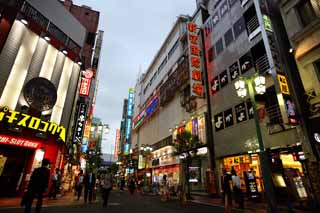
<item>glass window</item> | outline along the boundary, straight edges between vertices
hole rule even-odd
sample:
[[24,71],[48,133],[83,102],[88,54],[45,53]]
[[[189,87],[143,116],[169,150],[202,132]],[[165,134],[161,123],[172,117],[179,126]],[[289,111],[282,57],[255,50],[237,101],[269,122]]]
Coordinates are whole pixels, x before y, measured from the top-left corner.
[[178,39],[168,53],[168,59],[172,58],[171,57],[174,53],[177,48],[178,48],[179,44],[179,40]]
[[208,51],[207,54],[209,63],[210,62],[212,62],[214,58],[214,46],[212,46]]
[[230,8],[239,0],[228,0],[230,7]]
[[220,8],[220,13],[222,18],[227,12],[228,10],[228,5],[227,1],[225,1]]
[[167,62],[167,58],[165,58],[159,66],[158,69],[158,73],[160,73],[162,69],[163,69]]
[[223,50],[224,49],[223,44],[223,39],[221,39],[223,38],[219,39],[215,46],[216,46],[216,55],[219,55]]
[[311,0],[304,0],[299,4],[298,4],[297,8],[303,25],[306,26],[310,23],[315,19],[316,19],[316,15],[313,7],[310,1]]
[[236,39],[244,30],[245,32],[246,27],[245,25],[245,21],[243,17],[241,17],[234,25],[233,27],[234,31],[234,35]]
[[229,44],[234,40],[232,29],[229,29],[225,34],[224,36],[225,42],[226,47],[230,45]]

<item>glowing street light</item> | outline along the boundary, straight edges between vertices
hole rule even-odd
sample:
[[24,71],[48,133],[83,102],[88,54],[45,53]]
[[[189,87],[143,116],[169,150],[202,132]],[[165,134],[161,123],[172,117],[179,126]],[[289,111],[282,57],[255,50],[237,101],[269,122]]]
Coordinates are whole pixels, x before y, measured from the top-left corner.
[[241,78],[235,82],[234,85],[237,92],[238,96],[242,98],[246,97],[247,93],[246,84],[245,85],[245,80],[244,80]]
[[[255,88],[256,93],[260,95],[266,93],[266,80],[264,76],[255,75],[247,78],[241,78],[235,82],[235,88],[239,97],[244,98],[246,95],[246,83],[248,87],[249,95],[251,101],[254,114],[254,118],[256,129],[256,133],[259,147],[260,163],[262,172],[264,188],[266,193],[266,197],[268,205],[268,213],[270,210],[275,208],[275,201],[274,190],[273,185],[268,156],[265,150],[264,143],[262,137],[262,133],[261,128],[259,122],[258,115],[255,98],[255,94],[254,90]],[[253,81],[255,85],[253,87]]]

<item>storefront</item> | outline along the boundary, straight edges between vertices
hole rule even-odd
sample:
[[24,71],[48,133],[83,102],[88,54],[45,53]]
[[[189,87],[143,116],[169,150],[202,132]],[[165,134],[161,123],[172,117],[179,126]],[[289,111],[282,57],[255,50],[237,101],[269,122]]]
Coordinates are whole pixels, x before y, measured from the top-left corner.
[[[300,146],[293,146],[293,147],[268,150],[269,161],[275,192],[279,201],[286,201],[289,196],[298,201],[306,200],[310,198],[308,182],[304,174],[303,164],[305,159],[304,155]],[[255,199],[260,200],[262,191],[264,191],[263,186],[263,178],[261,172],[261,168],[259,156],[257,153],[248,154],[226,157],[221,160],[221,169],[226,169],[227,172],[231,172],[232,167],[240,178],[242,191],[246,193],[249,199]]]
[[153,152],[152,169],[152,183],[159,183],[163,180],[163,176],[166,175],[169,186],[179,186],[180,166],[179,161],[179,157],[174,155],[174,147],[170,146],[166,146],[166,147],[161,148]]
[[[31,176],[32,171],[36,168],[40,167],[43,159],[46,158],[50,161],[51,174],[53,173],[55,168],[60,168],[59,169],[63,167],[63,145],[56,143],[49,139],[45,141],[31,137],[14,136],[17,135],[8,133],[6,134],[0,134],[0,196],[13,196],[23,192],[29,181]],[[29,138],[31,139],[24,139]]]
[[209,162],[208,151],[207,147],[203,147],[198,149],[197,153],[197,157],[195,157],[192,161],[191,166],[189,166],[189,181],[191,188],[191,193],[195,194],[204,195],[209,195],[207,194],[212,192],[210,188],[211,184],[211,171]]

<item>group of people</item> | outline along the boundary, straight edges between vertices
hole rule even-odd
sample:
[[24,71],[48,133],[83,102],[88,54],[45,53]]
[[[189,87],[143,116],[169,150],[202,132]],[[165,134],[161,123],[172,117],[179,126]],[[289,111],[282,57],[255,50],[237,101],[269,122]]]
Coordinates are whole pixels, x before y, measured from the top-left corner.
[[[37,168],[32,172],[29,183],[27,189],[22,198],[21,202],[21,206],[25,206],[25,213],[30,213],[32,205],[34,199],[37,198],[36,209],[36,213],[40,213],[42,207],[43,197],[46,192],[48,192],[48,196],[49,198],[53,198],[55,199],[61,185],[61,174],[59,169],[56,169],[54,173],[51,177],[51,183],[49,191],[48,191],[48,187],[50,178],[50,171],[49,167],[50,161],[47,159],[43,159],[41,167]],[[76,195],[78,200],[80,199],[83,188],[84,188],[84,202],[87,203],[87,201],[92,202],[93,198],[93,194],[96,189],[96,183],[101,190],[103,201],[103,207],[107,207],[110,192],[112,189],[112,177],[110,167],[105,174],[99,179],[97,179],[95,174],[91,168],[85,175],[82,169],[76,177],[75,181],[75,185]]]
[[231,207],[232,205],[232,194],[234,195],[235,201],[238,205],[238,208],[244,209],[244,199],[241,187],[241,183],[240,178],[237,174],[234,168],[231,169],[231,174],[226,171],[228,170],[224,169],[223,172],[223,174],[221,182],[222,184],[223,196],[222,196],[225,206],[227,206]]
[[95,173],[94,173],[92,169],[89,169],[87,173],[85,175],[82,169],[76,177],[75,180],[75,188],[77,199],[79,201],[84,187],[84,201],[86,204],[88,200],[91,204],[92,203],[93,197],[94,194],[97,189],[101,189],[103,200],[103,206],[106,207],[107,205],[110,192],[112,189],[112,177],[110,167],[105,174],[101,175],[101,178],[97,178]]

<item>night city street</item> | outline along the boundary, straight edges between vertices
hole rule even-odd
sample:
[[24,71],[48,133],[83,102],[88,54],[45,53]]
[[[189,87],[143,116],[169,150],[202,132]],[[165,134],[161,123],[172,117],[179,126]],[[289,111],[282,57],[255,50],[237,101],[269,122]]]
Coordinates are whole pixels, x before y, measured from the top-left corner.
[[283,213],[320,212],[320,0],[0,0],[0,213],[130,213],[171,213],[240,212]]
[[[131,213],[135,212],[146,213],[192,213],[196,212],[207,213],[216,213],[223,212],[223,207],[215,207],[191,203],[189,203],[185,206],[181,206],[177,200],[173,200],[168,202],[161,202],[159,197],[157,196],[141,195],[136,193],[132,196],[127,192],[112,192],[110,198],[110,202],[108,207],[102,208],[101,200],[98,198],[99,200],[92,204],[79,204],[84,201],[80,200],[78,205],[70,204],[65,204],[54,206],[44,207],[42,212],[45,213],[98,213],[102,212],[115,213]],[[20,208],[0,208],[0,213],[22,213],[24,209]]]

